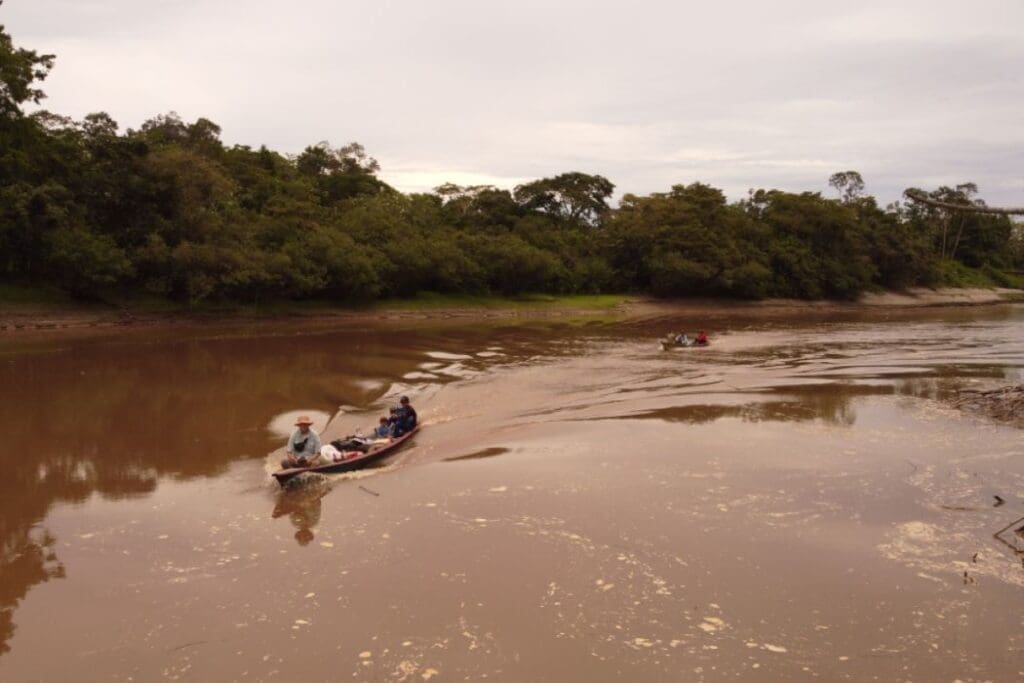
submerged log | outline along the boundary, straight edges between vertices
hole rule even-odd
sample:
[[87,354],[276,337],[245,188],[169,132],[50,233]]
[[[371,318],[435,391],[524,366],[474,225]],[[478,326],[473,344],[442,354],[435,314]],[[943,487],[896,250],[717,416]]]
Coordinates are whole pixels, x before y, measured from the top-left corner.
[[1024,385],[1011,385],[1004,387],[987,390],[966,389],[959,391],[957,396],[953,401],[953,405],[963,410],[980,414],[1004,422],[1017,423],[1024,428]]

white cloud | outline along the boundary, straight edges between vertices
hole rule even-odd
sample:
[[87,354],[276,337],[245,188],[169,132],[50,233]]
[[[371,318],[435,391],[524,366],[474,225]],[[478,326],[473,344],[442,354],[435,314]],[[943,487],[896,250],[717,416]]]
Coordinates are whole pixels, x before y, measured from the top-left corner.
[[386,182],[407,192],[429,192],[446,183],[452,183],[463,186],[472,186],[489,185],[502,189],[513,190],[517,185],[527,182],[533,178],[500,176],[459,169],[441,168],[431,165],[420,166],[399,163],[388,166],[381,176]]

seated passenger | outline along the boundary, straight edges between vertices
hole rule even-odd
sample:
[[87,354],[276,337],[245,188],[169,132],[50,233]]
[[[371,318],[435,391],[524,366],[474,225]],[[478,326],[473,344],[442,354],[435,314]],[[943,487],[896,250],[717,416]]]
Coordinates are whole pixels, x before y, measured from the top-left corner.
[[400,405],[395,411],[395,418],[393,435],[397,437],[409,432],[416,427],[418,418],[415,410],[411,405],[408,396],[402,396],[400,400]]
[[373,438],[380,439],[391,438],[394,431],[394,427],[391,423],[388,417],[381,417],[379,420],[379,426],[373,430]]
[[692,342],[688,337],[685,332],[676,335],[675,339],[675,343],[681,345],[688,345]]
[[700,330],[695,340],[695,344],[702,346],[705,346],[709,344],[709,341],[707,336],[703,330]]
[[403,396],[400,400],[401,410],[404,410],[407,430],[410,430],[417,426],[418,422],[418,416],[416,411],[411,405],[409,398],[407,396]]

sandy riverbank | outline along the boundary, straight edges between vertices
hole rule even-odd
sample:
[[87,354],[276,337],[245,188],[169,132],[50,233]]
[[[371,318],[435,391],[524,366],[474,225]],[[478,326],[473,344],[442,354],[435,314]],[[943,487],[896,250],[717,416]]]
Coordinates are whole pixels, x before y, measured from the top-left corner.
[[706,299],[659,300],[639,297],[620,297],[600,305],[582,304],[571,297],[537,302],[490,300],[485,304],[440,305],[427,307],[382,306],[365,309],[297,306],[293,309],[277,308],[272,310],[232,309],[193,312],[184,310],[158,311],[90,306],[72,307],[0,304],[0,336],[47,334],[144,327],[190,325],[210,323],[254,323],[297,318],[310,323],[365,322],[400,322],[454,319],[477,320],[575,318],[600,315],[630,318],[676,315],[736,314],[758,317],[803,311],[816,315],[862,309],[989,305],[1024,301],[1024,291],[1012,289],[928,289],[920,288],[899,292],[869,293],[856,302],[817,301],[776,299],[749,301]]

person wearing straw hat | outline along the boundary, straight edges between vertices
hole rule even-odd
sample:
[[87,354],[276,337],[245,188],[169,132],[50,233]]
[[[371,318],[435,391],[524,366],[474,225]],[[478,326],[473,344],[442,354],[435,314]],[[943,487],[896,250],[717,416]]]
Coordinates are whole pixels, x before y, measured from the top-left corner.
[[318,434],[310,428],[313,423],[308,416],[303,415],[298,417],[295,424],[297,428],[289,439],[286,451],[286,458],[281,461],[282,467],[286,469],[296,467],[305,467],[313,465],[320,456],[321,442]]

